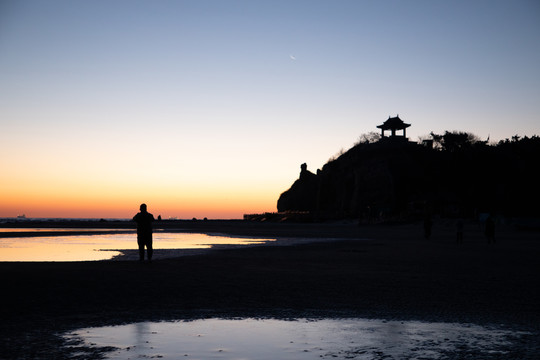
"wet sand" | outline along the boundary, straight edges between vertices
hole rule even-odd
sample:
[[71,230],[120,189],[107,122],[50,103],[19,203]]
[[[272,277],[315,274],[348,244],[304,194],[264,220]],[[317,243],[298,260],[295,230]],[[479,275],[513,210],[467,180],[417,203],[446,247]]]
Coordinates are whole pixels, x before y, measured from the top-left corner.
[[[464,244],[455,244],[453,221],[436,222],[431,240],[423,239],[421,224],[357,226],[353,223],[305,224],[252,223],[240,221],[192,221],[167,223],[170,230],[260,237],[333,239],[328,241],[286,246],[269,246],[215,250],[206,254],[157,260],[150,264],[131,261],[113,261],[58,263],[0,263],[2,281],[0,358],[68,358],[71,354],[63,346],[63,340],[54,334],[77,328],[151,320],[250,317],[296,318],[301,317],[358,317],[375,319],[462,322],[502,326],[535,332],[515,352],[521,358],[534,358],[540,351],[538,336],[540,317],[540,237],[539,233],[518,231],[510,227],[497,227],[497,244],[487,244],[477,223],[466,223]],[[89,350],[88,358],[99,357]],[[118,229],[132,225],[118,223]],[[112,228],[109,221],[102,228]]]

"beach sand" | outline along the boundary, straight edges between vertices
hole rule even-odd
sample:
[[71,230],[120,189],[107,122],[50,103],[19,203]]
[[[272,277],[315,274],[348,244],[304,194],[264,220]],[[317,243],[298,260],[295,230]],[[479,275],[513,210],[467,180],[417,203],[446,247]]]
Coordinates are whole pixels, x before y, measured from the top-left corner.
[[[522,341],[511,358],[535,358],[540,351],[538,336],[540,319],[540,234],[501,226],[497,227],[496,244],[487,244],[478,223],[466,223],[464,244],[455,244],[453,220],[439,220],[434,225],[432,239],[423,239],[421,224],[359,226],[353,223],[302,224],[258,223],[239,221],[192,221],[168,223],[162,227],[179,231],[279,238],[274,245],[214,250],[205,254],[163,259],[141,264],[136,261],[115,261],[52,263],[0,263],[2,278],[0,359],[21,358],[60,359],[72,356],[59,334],[76,328],[157,320],[248,317],[298,318],[302,317],[331,318],[354,317],[377,319],[465,322],[531,331],[533,335]],[[316,238],[318,242],[299,244],[292,239]],[[98,358],[100,354],[88,349],[87,358]],[[132,225],[118,223],[118,229]]]

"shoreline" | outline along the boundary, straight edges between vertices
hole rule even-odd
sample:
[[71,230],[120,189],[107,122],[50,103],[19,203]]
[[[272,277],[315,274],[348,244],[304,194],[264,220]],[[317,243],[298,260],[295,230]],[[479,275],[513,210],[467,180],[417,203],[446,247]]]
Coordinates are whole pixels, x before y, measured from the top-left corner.
[[188,222],[180,229],[185,232],[217,233],[240,236],[300,239],[305,238],[316,239],[312,243],[281,246],[271,245],[216,249],[204,254],[156,260],[150,264],[127,261],[0,263],[0,270],[4,277],[0,332],[3,339],[0,358],[67,358],[63,341],[54,334],[78,328],[146,321],[200,319],[211,317],[298,318],[343,318],[350,317],[471,323],[528,330],[536,333],[524,346],[538,350],[540,288],[539,281],[540,234],[498,227],[496,244],[487,245],[477,224],[466,223],[464,244],[455,244],[452,223],[435,223],[432,239],[424,240],[420,223],[386,226],[360,226],[350,223],[304,224],[247,223],[232,221]]

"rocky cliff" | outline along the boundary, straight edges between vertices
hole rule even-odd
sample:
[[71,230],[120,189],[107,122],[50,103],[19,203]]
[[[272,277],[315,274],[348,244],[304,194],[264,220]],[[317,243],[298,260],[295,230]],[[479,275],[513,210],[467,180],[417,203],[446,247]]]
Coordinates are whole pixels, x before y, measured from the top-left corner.
[[402,216],[422,216],[426,211],[448,215],[471,216],[479,212],[497,211],[512,215],[538,213],[538,202],[540,198],[536,189],[540,179],[534,163],[540,154],[540,138],[534,137],[524,142],[502,142],[497,146],[490,146],[485,143],[470,144],[449,150],[431,148],[401,139],[397,141],[385,138],[375,143],[365,143],[357,145],[336,159],[329,162],[315,174],[309,171],[306,164],[302,164],[300,176],[286,192],[282,193],[277,203],[278,212],[295,211],[308,211],[318,218],[358,218],[365,219]]

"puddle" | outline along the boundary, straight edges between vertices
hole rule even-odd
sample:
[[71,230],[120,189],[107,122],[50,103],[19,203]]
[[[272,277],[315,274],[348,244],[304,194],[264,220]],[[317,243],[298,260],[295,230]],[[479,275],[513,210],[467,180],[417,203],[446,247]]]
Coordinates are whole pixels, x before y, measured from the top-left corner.
[[248,319],[237,320],[207,319],[205,320],[165,322],[143,322],[120,326],[81,329],[64,335],[68,342],[76,345],[70,349],[75,352],[95,351],[100,348],[105,349],[102,353],[106,359],[247,359],[267,360],[284,359],[292,360],[323,359],[457,359],[465,358],[478,359],[501,358],[520,343],[521,338],[531,333],[483,327],[470,324],[429,323],[355,319],[296,320],[292,321],[268,319],[264,320]]

